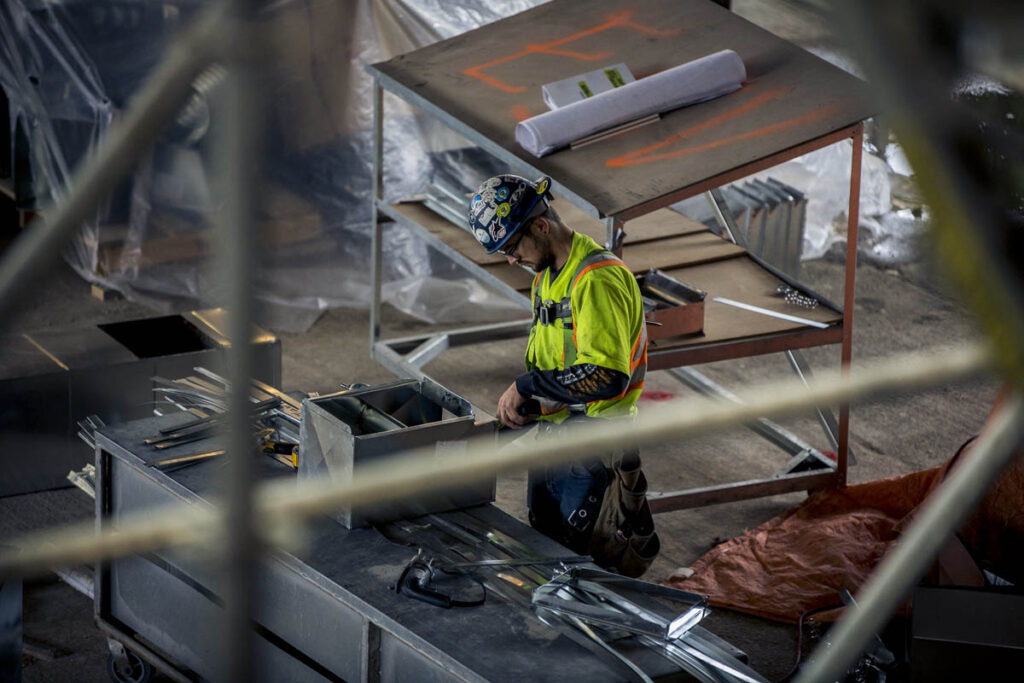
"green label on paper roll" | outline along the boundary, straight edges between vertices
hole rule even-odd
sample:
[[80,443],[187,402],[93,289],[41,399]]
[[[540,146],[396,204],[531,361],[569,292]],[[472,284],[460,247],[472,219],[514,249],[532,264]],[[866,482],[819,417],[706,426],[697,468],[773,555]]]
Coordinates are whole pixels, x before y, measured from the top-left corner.
[[588,86],[585,81],[579,81],[578,84],[580,90],[586,99],[593,96],[592,92]]
[[608,69],[604,71],[605,75],[607,76],[610,83],[615,87],[619,87],[626,84],[618,70],[613,68],[614,69]]

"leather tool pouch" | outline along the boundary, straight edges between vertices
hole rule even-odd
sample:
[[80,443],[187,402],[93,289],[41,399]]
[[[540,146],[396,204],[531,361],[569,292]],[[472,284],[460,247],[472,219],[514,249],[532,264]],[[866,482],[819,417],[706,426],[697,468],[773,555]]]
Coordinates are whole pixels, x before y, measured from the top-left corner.
[[[558,540],[575,552],[589,554],[600,567],[633,578],[639,577],[650,567],[660,550],[660,540],[655,532],[652,514],[646,498],[647,480],[641,469],[641,462],[637,451],[633,449],[609,454],[590,464],[574,463],[572,467],[586,467],[592,476],[592,482],[584,500],[567,518],[558,516],[556,509],[540,508],[543,499],[539,496],[533,500],[538,510],[530,509],[530,521],[533,526],[547,535]],[[547,434],[578,426],[590,418],[579,416],[571,418],[561,425],[543,423],[537,427]]]
[[640,459],[637,451],[632,450],[611,456],[608,482],[590,540],[588,551],[598,565],[626,576],[639,577],[648,569],[660,550],[660,540],[655,532],[652,513],[646,499],[647,481],[641,469]]

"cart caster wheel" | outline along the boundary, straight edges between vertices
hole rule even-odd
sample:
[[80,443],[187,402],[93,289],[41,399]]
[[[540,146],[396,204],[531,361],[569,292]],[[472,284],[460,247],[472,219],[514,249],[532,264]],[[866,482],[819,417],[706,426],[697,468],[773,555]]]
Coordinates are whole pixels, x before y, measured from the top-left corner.
[[125,660],[119,663],[113,654],[108,655],[107,662],[107,671],[110,678],[114,683],[149,683],[153,670],[151,665],[129,650],[125,650]]

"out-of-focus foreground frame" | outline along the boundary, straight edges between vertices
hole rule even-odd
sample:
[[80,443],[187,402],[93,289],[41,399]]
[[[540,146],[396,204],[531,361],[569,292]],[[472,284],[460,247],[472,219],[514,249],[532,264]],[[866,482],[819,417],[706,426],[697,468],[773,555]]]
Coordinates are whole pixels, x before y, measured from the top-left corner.
[[[528,453],[500,453],[488,446],[471,446],[471,459],[424,459],[411,452],[342,486],[324,482],[255,485],[245,396],[252,363],[248,344],[233,342],[230,353],[231,408],[228,475],[223,501],[213,510],[177,509],[122,525],[116,532],[99,534],[79,526],[43,532],[18,540],[19,552],[0,554],[0,576],[110,558],[172,546],[198,545],[218,549],[227,590],[221,678],[232,681],[251,680],[250,615],[255,594],[250,570],[262,547],[293,537],[294,524],[348,504],[401,497],[413,491],[446,486],[544,462],[565,461],[614,444],[643,445],[827,404],[847,402],[939,384],[994,366],[1017,392],[1023,385],[1024,285],[1011,221],[994,205],[977,171],[964,163],[971,146],[949,104],[942,75],[929,70],[930,45],[909,46],[899,27],[911,24],[901,12],[946,11],[946,2],[921,2],[901,11],[875,1],[855,4],[847,18],[860,48],[858,55],[892,111],[892,120],[933,210],[935,243],[940,259],[983,323],[990,344],[900,357],[848,375],[822,374],[808,387],[796,381],[746,392],[743,405],[725,406],[708,401],[648,410],[631,431],[600,424],[567,444],[542,446]],[[231,341],[247,339],[252,326],[252,256],[257,244],[249,232],[258,196],[258,144],[262,134],[259,97],[253,76],[259,54],[253,53],[253,2],[226,0],[205,10],[169,49],[164,61],[99,148],[76,172],[70,193],[21,235],[0,259],[0,315],[11,312],[23,294],[59,257],[61,248],[116,183],[125,176],[186,99],[191,82],[215,60],[226,64],[232,76],[228,92],[231,125],[222,126],[220,166],[224,204],[218,225],[220,269],[226,281]],[[936,492],[857,596],[859,606],[848,610],[831,634],[832,648],[811,660],[800,681],[833,681],[859,653],[933,559],[945,539],[979,499],[1020,443],[1024,409],[1018,393],[1012,393],[964,464]]]

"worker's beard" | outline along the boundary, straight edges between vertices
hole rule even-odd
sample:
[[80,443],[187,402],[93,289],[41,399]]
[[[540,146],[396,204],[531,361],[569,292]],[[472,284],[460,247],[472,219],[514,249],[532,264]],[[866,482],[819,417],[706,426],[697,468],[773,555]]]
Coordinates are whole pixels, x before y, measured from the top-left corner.
[[530,236],[533,242],[537,257],[536,262],[524,261],[520,261],[520,265],[524,266],[536,273],[540,273],[549,268],[554,268],[556,261],[555,254],[550,242],[550,236],[542,234],[533,233]]

